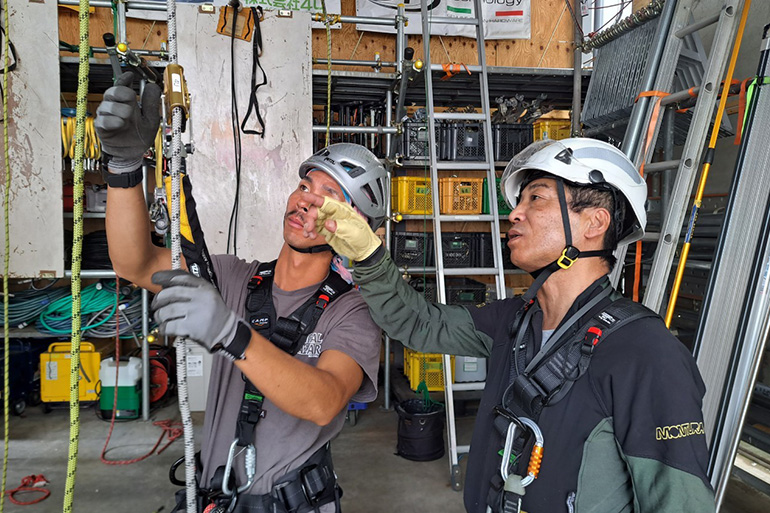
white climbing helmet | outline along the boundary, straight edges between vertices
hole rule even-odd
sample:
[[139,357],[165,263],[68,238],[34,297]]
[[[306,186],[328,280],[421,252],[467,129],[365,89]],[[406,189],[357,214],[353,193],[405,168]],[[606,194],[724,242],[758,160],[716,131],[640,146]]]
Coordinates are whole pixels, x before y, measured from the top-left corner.
[[618,226],[618,245],[627,244],[642,238],[646,224],[646,215],[647,185],[633,164],[624,153],[608,143],[588,138],[570,138],[557,141],[547,139],[533,143],[511,159],[502,176],[500,183],[500,190],[509,205],[515,208],[524,181],[532,170],[541,171],[562,178],[565,182],[579,186],[589,186],[604,189],[613,190],[624,198],[627,204],[625,217],[622,221],[622,226]]

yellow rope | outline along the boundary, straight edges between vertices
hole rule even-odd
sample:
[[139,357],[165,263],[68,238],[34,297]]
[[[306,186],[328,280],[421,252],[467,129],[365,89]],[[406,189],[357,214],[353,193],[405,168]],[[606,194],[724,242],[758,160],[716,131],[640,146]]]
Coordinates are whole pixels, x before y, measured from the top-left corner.
[[79,405],[79,381],[81,326],[81,288],[80,279],[83,237],[84,160],[89,66],[89,0],[80,0],[79,13],[80,31],[78,83],[76,106],[75,153],[73,157],[73,231],[71,288],[72,292],[72,330],[70,368],[70,428],[68,462],[63,509],[64,513],[72,513],[80,428]]
[[5,180],[4,203],[4,222],[5,244],[3,281],[4,303],[4,387],[3,391],[4,423],[4,446],[2,480],[2,486],[0,490],[0,512],[4,511],[4,502],[6,487],[9,446],[9,299],[8,277],[10,270],[10,226],[9,222],[11,174],[9,154],[9,137],[8,126],[9,122],[7,98],[10,92],[8,87],[9,77],[10,39],[9,4],[8,0],[3,0],[5,38],[3,51],[5,56],[3,70],[3,128],[4,150]]

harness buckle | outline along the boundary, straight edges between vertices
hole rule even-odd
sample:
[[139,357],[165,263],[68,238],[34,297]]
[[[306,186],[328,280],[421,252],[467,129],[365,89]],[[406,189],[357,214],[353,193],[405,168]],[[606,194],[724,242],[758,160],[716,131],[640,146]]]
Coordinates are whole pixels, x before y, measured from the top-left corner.
[[563,269],[569,269],[575,262],[578,259],[580,252],[578,249],[573,246],[567,246],[562,252],[561,256],[558,258],[557,263],[558,266]]
[[595,326],[588,328],[588,329],[583,342],[581,346],[581,352],[586,355],[590,355],[598,344],[599,343],[603,333],[601,329]]
[[328,305],[330,301],[330,299],[327,295],[323,294],[320,294],[315,304],[321,308],[321,309],[325,309]]

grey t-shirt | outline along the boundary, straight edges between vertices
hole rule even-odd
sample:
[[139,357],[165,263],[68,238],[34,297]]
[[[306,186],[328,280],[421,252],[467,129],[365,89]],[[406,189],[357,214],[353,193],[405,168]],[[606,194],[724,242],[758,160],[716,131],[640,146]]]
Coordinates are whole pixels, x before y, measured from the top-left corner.
[[[360,365],[364,373],[363,384],[351,400],[358,402],[368,402],[376,399],[381,332],[371,319],[367,306],[357,290],[352,290],[334,301],[321,316],[316,326],[295,358],[315,367],[322,351],[333,349],[346,353]],[[330,440],[342,429],[346,414],[345,408],[327,426],[319,426],[312,422],[300,419],[283,412],[266,397],[263,408],[266,416],[257,423],[255,440],[257,459],[256,479],[248,494],[263,494],[269,492],[274,482],[290,471],[299,467],[317,450]],[[244,389],[244,382],[240,370],[226,358],[214,356],[206,408],[201,450],[203,469],[203,483],[208,484],[217,467],[225,464],[230,446],[235,436],[237,417]],[[222,297],[233,310],[244,316],[248,281],[258,268],[258,262],[248,263],[232,255],[217,255],[212,259]],[[321,283],[294,291],[283,291],[273,284],[272,295],[277,316],[289,316],[318,289]],[[242,455],[235,459],[234,467],[239,486],[246,482]]]

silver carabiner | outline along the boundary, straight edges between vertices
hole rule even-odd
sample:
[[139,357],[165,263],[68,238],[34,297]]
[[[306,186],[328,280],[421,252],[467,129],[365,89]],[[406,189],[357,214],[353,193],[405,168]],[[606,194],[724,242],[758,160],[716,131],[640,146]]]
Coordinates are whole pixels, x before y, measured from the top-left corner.
[[229,484],[229,480],[232,473],[232,467],[234,459],[241,451],[236,452],[239,447],[237,438],[232,443],[228,452],[228,456],[225,468],[222,485],[222,492],[225,496],[230,497],[236,492],[240,494],[249,489],[254,483],[256,472],[256,449],[252,443],[241,449],[246,452],[244,458],[244,467],[247,478],[247,483],[239,487],[235,490],[230,489]]
[[[531,419],[524,417],[518,417],[518,421],[523,425],[531,430],[535,437],[535,443],[530,456],[527,473],[521,480],[521,486],[526,487],[536,479],[539,472],[543,454],[544,439],[541,431],[538,425]],[[517,426],[516,422],[511,422],[508,427],[503,452],[503,457],[500,468],[501,476],[505,483],[508,479],[510,474],[509,469],[509,464],[514,440],[516,439],[516,434]]]

